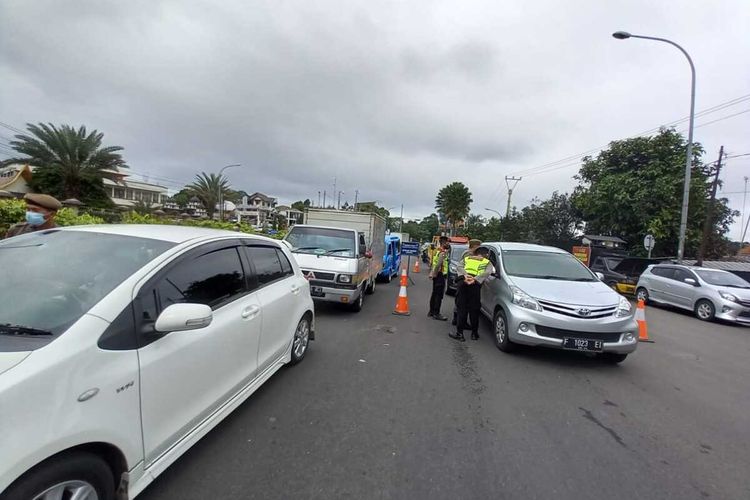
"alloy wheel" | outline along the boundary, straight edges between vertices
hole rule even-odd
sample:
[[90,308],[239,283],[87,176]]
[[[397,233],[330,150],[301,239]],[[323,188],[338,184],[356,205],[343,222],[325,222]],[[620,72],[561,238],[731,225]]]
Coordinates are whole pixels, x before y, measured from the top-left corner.
[[712,307],[708,303],[704,302],[699,304],[697,310],[698,315],[700,319],[705,320],[709,319],[712,314]]
[[505,340],[506,331],[506,326],[505,321],[502,315],[498,314],[495,324],[495,332],[497,343],[501,345]]
[[35,496],[32,500],[56,500],[60,499],[79,500],[98,500],[99,497],[94,486],[87,482],[78,480],[72,480],[54,485],[43,492]]
[[309,343],[310,326],[308,320],[302,320],[299,324],[295,332],[293,344],[293,349],[295,357],[300,358],[304,355]]

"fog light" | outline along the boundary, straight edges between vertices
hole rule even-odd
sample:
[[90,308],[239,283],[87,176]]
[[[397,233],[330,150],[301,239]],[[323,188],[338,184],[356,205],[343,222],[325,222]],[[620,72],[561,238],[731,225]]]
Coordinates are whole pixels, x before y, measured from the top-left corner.
[[633,333],[629,332],[628,332],[624,335],[623,340],[626,342],[630,343],[635,341],[635,337]]
[[722,308],[722,312],[725,313],[731,312],[732,310],[732,308],[727,306],[723,306]]
[[344,303],[348,303],[349,300],[348,297],[344,296],[341,297],[341,302]]
[[530,328],[528,324],[523,322],[519,324],[519,330],[524,333],[529,331]]

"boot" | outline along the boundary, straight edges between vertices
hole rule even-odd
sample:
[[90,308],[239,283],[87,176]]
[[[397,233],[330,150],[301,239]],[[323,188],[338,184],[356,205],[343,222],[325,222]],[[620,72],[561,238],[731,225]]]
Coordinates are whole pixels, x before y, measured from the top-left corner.
[[466,341],[465,340],[465,339],[462,332],[451,332],[450,334],[449,332],[449,337],[459,341],[462,342]]
[[479,335],[478,332],[472,332],[471,337],[472,340],[477,340],[479,339]]

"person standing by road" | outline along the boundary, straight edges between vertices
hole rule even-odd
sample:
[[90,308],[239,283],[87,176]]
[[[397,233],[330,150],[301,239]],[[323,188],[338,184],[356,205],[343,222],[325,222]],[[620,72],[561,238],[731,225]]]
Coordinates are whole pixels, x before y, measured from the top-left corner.
[[450,247],[447,237],[440,237],[438,249],[434,252],[432,260],[429,278],[433,281],[432,294],[430,300],[430,306],[428,316],[434,319],[442,321],[449,319],[441,314],[441,308],[443,297],[445,293],[449,262]]
[[[481,245],[481,241],[477,239],[471,239],[468,243],[468,247],[462,254],[458,261],[457,266],[456,277],[465,276],[464,259],[468,256],[474,255],[477,248]],[[452,325],[457,325],[459,293],[460,287],[457,287],[456,291],[455,304],[453,314]]]
[[57,227],[54,220],[57,212],[63,205],[56,198],[45,194],[27,193],[24,197],[26,204],[25,222],[18,223],[10,227],[5,236],[6,238]]
[[481,307],[481,287],[484,280],[494,272],[494,268],[488,258],[488,249],[479,247],[473,255],[467,256],[463,262],[464,274],[463,279],[459,284],[457,294],[458,319],[457,331],[449,333],[450,337],[460,341],[465,341],[463,333],[467,328],[467,318],[470,318],[471,337],[473,341],[478,339],[479,316]]

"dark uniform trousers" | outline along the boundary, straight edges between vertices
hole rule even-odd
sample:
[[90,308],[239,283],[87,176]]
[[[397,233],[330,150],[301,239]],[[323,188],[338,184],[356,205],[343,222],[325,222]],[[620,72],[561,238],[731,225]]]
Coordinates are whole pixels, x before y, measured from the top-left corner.
[[[478,333],[479,318],[481,305],[480,298],[481,288],[481,284],[477,283],[469,285],[462,282],[458,284],[456,299],[456,304],[458,312],[457,321],[457,325],[458,333],[463,333],[466,329],[471,328],[472,333]],[[467,319],[470,319],[471,326],[467,326]]]
[[432,294],[430,300],[430,315],[439,315],[441,311],[441,307],[446,287],[446,277],[441,271],[432,279]]

